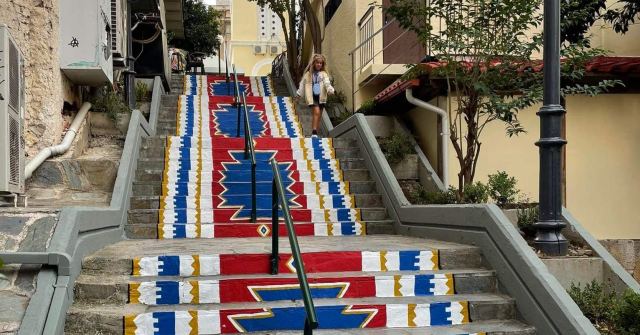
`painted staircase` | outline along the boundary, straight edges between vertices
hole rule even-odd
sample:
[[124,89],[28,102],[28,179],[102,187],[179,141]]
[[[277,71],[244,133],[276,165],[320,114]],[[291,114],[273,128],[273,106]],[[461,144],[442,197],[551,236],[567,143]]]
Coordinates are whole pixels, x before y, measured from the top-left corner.
[[268,77],[240,77],[241,89],[248,94],[249,118],[257,156],[257,222],[251,224],[251,163],[244,157],[243,126],[238,134],[238,115],[225,78],[213,75],[176,77],[171,84],[179,94],[165,95],[159,127],[161,136],[147,139],[141,152],[127,228],[128,240],[106,247],[83,261],[83,271],[75,285],[75,302],[68,312],[66,334],[227,334],[251,332],[258,334],[299,334],[306,318],[284,224],[280,228],[281,259],[278,276],[270,276],[272,168],[267,160],[276,157],[283,177],[319,321],[319,334],[534,334],[536,330],[516,320],[515,301],[499,292],[494,271],[485,268],[480,250],[476,247],[393,235],[393,228],[354,141],[299,137],[304,133],[295,107],[289,97],[272,95],[274,85]]

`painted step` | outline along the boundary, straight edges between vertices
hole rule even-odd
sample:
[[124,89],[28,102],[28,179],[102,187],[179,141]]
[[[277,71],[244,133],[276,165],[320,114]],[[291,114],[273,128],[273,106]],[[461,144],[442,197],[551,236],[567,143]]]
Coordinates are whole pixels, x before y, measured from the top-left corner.
[[[449,294],[497,293],[497,281],[494,271],[481,269],[444,270],[413,272],[388,272],[384,274],[357,272],[325,273],[314,273],[308,275],[309,282],[326,285],[332,282],[339,282],[341,286],[340,298],[396,296],[408,296],[441,295],[445,294],[444,279],[430,279],[431,277],[438,278],[446,277],[451,281],[446,283]],[[129,297],[137,290],[140,295],[150,287],[155,287],[162,295],[162,286],[167,285],[173,287],[178,286],[179,291],[184,292],[187,285],[218,285],[219,289],[214,291],[225,296],[210,299],[223,302],[255,302],[258,296],[253,294],[255,288],[264,285],[271,287],[275,285],[281,286],[287,295],[285,300],[299,300],[299,296],[292,296],[291,285],[298,285],[297,274],[281,274],[277,276],[264,275],[224,276],[215,276],[188,278],[164,278],[160,280],[150,279],[146,277],[114,276],[99,274],[81,274],[76,282],[75,291],[76,301],[82,302],[122,304],[135,301]],[[137,302],[149,305],[159,305],[161,301],[146,296]],[[321,291],[315,291],[313,299],[328,298]],[[413,292],[403,285],[408,281],[414,281]],[[192,299],[189,303],[206,303],[208,298],[200,299],[196,302]],[[273,300],[273,296],[262,296],[262,301]],[[205,290],[199,290],[199,297],[205,295]],[[180,301],[188,301],[182,297]],[[199,284],[192,284],[195,280]],[[391,290],[387,285],[392,285]],[[415,283],[419,283],[417,289]],[[429,287],[423,285],[428,283]],[[233,291],[228,291],[227,287]]]
[[[199,208],[202,211],[210,209],[216,210],[236,207],[246,209],[252,209],[251,194],[231,194],[206,197],[165,197],[160,204],[160,209],[171,210],[186,210]],[[356,208],[354,199],[347,195],[315,196],[317,195],[297,195],[289,197],[288,203],[291,210],[308,209],[308,210],[335,209],[345,209]],[[259,210],[268,210],[272,208],[272,195],[268,194],[256,195],[256,203],[255,207]]]
[[[293,206],[298,205],[321,204],[326,207],[331,206],[336,207],[340,205],[348,205],[354,207],[382,207],[382,197],[378,194],[370,194],[346,195],[327,194],[329,195],[319,195],[313,193],[302,195],[288,194],[287,197],[291,200],[290,205]],[[131,197],[130,209],[149,209],[160,208],[162,203],[165,209],[170,208],[175,208],[180,204],[186,204],[193,207],[197,198],[194,196],[180,196],[171,195],[167,196],[135,196]],[[271,201],[272,194],[268,193],[258,193],[258,201]],[[222,195],[220,196],[214,196],[219,198],[223,197],[228,198],[241,196],[239,195]],[[244,193],[238,193],[248,197],[252,196],[249,191]],[[200,195],[205,196],[214,197],[210,195]],[[263,200],[265,196],[269,200]],[[304,202],[299,199],[304,198]]]
[[[360,157],[360,148],[337,148],[330,151],[319,151],[323,155],[316,155],[314,150],[314,155],[303,155],[302,151],[281,150],[276,153],[265,151],[263,153],[257,152],[258,159],[263,160],[269,160],[276,157],[276,160],[289,161],[301,159],[342,159]],[[140,153],[140,158],[149,158],[162,159],[167,158],[179,160],[185,160],[191,157],[195,158],[199,156],[197,149],[186,150],[183,152],[173,152],[167,157],[165,156],[166,152],[163,148],[151,148]],[[233,151],[213,150],[202,150],[202,159],[210,161],[219,160],[218,157],[223,157],[228,160],[244,160],[244,150]]]
[[[198,172],[193,170],[188,170],[184,169],[179,171],[170,171],[165,172],[161,170],[138,170],[136,173],[136,180],[145,181],[163,181],[169,185],[173,185],[177,183],[200,181],[199,184],[206,185],[213,183],[222,183],[227,186],[230,183],[251,183],[253,174],[249,169],[205,171]],[[281,170],[280,173],[286,186],[292,182],[303,182],[307,183],[316,182],[366,181],[371,180],[369,171],[364,169],[334,170],[325,169],[312,171],[304,170]],[[255,177],[256,182],[272,182],[274,177],[272,170],[256,170]]]
[[[200,223],[227,222],[245,223],[249,221],[250,210],[230,209],[221,209],[213,211],[205,211],[196,215],[196,210],[171,210],[149,209],[128,210],[128,224],[151,223],[160,223],[173,224],[180,223],[184,224],[193,223],[198,223],[196,220],[200,217]],[[299,222],[325,222],[348,221],[372,221],[385,220],[389,217],[385,208],[358,208],[356,209],[306,210],[291,210],[293,220]],[[271,208],[264,210],[257,210],[258,223],[267,223],[271,222]]]
[[[291,183],[287,188],[290,194],[302,194],[314,192],[321,195],[330,194],[361,194],[376,193],[376,183],[370,180],[365,181],[354,181],[310,183],[298,182]],[[219,183],[212,184],[210,188],[201,187],[198,183],[193,182],[187,183],[175,183],[172,187],[164,192],[161,181],[141,181],[135,180],[133,183],[133,196],[154,196],[175,194],[188,195],[196,195],[196,188],[200,188],[201,194],[221,194],[226,189]],[[257,190],[259,194],[267,194],[271,192],[272,183],[257,183]],[[235,187],[245,193],[251,192],[251,183],[236,183]]]
[[[341,181],[337,182],[294,182],[288,181],[284,183],[289,194],[316,194],[321,195],[344,194],[350,194],[351,191],[360,191],[360,193],[364,193],[369,190],[375,190],[375,184],[369,181],[365,182],[352,181],[348,182]],[[222,183],[218,182],[205,184],[193,181],[195,182],[175,182],[170,185],[166,184],[164,195],[173,195],[192,196],[196,194],[205,195],[215,195],[224,194],[231,188],[239,194],[252,194],[252,186],[250,182],[232,182],[226,181]],[[261,182],[259,180],[256,184],[256,194],[271,194],[272,190],[272,181]],[[160,179],[154,182],[161,186]]]
[[[255,258],[247,259],[235,264],[230,264],[235,271],[269,274],[269,254],[271,247],[271,239],[237,238],[232,239],[192,240],[187,243],[180,240],[125,240],[104,248],[83,260],[83,272],[88,273],[100,273],[129,275],[133,273],[133,259],[141,256],[150,257],[151,261],[162,255],[187,255],[184,262],[193,261],[193,255],[214,255],[222,250],[235,260],[238,254],[256,254]],[[347,271],[350,266],[362,271],[362,251],[378,252],[382,250],[424,250],[432,253],[435,249],[438,254],[437,268],[444,270],[476,268],[483,268],[483,263],[479,248],[460,244],[392,235],[371,235],[364,237],[308,237],[302,236],[298,238],[303,254],[323,253],[327,250],[339,250],[348,246],[350,251],[339,256],[349,256],[352,262],[343,262],[339,259],[329,259],[327,263],[319,266],[329,272]],[[285,254],[290,253],[288,238],[279,238],[281,252]],[[200,271],[200,275],[220,271],[213,271],[214,263],[207,263],[200,259],[199,263],[213,266]],[[372,271],[380,271],[380,254],[376,261],[372,259]],[[286,264],[287,258],[282,254],[280,266],[284,269],[283,273],[290,273]],[[244,261],[260,263],[260,268],[244,266]],[[386,265],[387,272],[400,265],[396,261]],[[194,274],[193,266],[184,267],[184,274]],[[311,273],[315,266],[305,261],[305,267]],[[397,255],[386,253],[384,259],[392,259]],[[330,264],[336,264],[334,271],[327,267]],[[415,268],[414,264],[409,268]],[[215,266],[219,270],[221,266]]]
[[[279,150],[296,148],[331,147],[353,147],[358,143],[353,140],[334,140],[330,138],[301,138],[297,139],[285,138],[277,138],[257,138],[253,140],[256,150]],[[204,137],[200,138],[171,136],[167,138],[166,141],[157,141],[159,145],[168,144],[173,147],[192,147],[198,145],[204,148],[218,148],[232,150],[237,150],[244,149],[245,144],[244,138],[218,138],[212,137],[206,138]]]
[[[282,165],[291,165],[291,169],[295,169],[311,165],[311,169],[325,168],[342,169],[346,170],[351,169],[366,169],[364,160],[360,158],[352,158],[350,159],[332,159],[310,160],[277,161]],[[164,158],[159,159],[143,158],[138,161],[137,169],[162,170],[168,165],[176,168],[186,166],[191,166],[192,161],[188,159],[179,160],[166,163]],[[213,161],[212,169],[225,170],[239,169],[241,164],[249,164],[249,160],[239,160],[237,164],[231,164],[220,161]],[[267,161],[257,161],[257,169],[266,169],[271,168],[271,163]]]
[[[185,78],[185,84],[184,91],[192,95],[223,96],[230,96],[234,94],[235,82],[227,82],[226,78],[217,76],[203,75],[190,75]],[[268,96],[272,95],[271,79],[267,77],[244,77],[239,79],[239,90],[249,96]]]
[[[172,238],[177,239],[182,238],[174,234],[172,235],[173,230],[159,234],[159,227],[162,231],[161,225],[154,223],[138,223],[136,224],[126,224],[125,229],[127,237],[133,239],[154,239],[161,238],[168,239]],[[367,235],[391,235],[395,233],[393,221],[389,220],[380,220],[378,221],[370,221],[358,222],[363,225],[362,232]],[[241,235],[235,229],[243,229],[243,237],[253,237],[258,238],[262,237],[260,230],[259,232],[260,225],[267,225],[269,235],[271,235],[271,224],[267,223],[259,224],[242,223],[237,225],[237,228],[233,228],[233,232],[225,235],[230,235],[235,234],[237,238]],[[315,223],[324,225],[328,228],[315,230],[315,226],[311,227],[309,223],[295,223],[296,231],[299,236],[329,236],[328,223]],[[195,226],[181,225],[186,226],[184,230],[185,231],[184,238],[198,238],[197,230]],[[225,234],[220,232],[220,228],[212,227],[214,238],[224,238]],[[339,230],[334,228],[331,232],[332,236],[342,236],[343,232],[340,225]],[[281,223],[280,228],[281,234],[285,234],[284,225]],[[194,232],[194,234],[187,236],[187,232]],[[201,232],[199,238],[205,238]],[[309,231],[309,235],[304,233]],[[202,227],[207,224],[201,224]],[[163,225],[166,227],[171,225]],[[264,236],[268,238],[271,236]]]
[[[158,239],[198,239],[260,237],[268,237],[272,236],[272,224],[232,223],[217,223],[213,224],[158,224]],[[294,228],[296,232],[297,236],[361,236],[366,235],[365,224],[360,222],[310,223],[299,222],[294,224]],[[279,224],[279,236],[284,237],[288,236],[287,229],[285,224]]]
[[[125,334],[212,334],[245,332],[278,331],[287,329],[301,331],[304,320],[304,308],[299,303],[285,302],[265,302],[248,304],[227,304],[214,308],[195,305],[163,306],[150,307],[137,304],[97,306],[77,304],[72,307],[69,312],[67,329],[72,332],[76,329],[92,329],[97,326],[91,324],[107,325],[107,329],[98,329],[104,333],[125,329]],[[501,295],[491,294],[448,296],[397,298],[326,299],[316,301],[316,309],[321,329],[340,329],[413,328],[425,330],[432,326],[449,327],[460,324],[471,324],[488,320],[510,319],[515,315],[515,307],[512,300]]]
[[[241,203],[235,204],[227,203],[228,208],[221,207],[215,209],[215,204],[202,204],[200,209],[158,209],[158,223],[174,224],[179,223],[202,223],[225,222],[235,222],[237,223],[248,222],[251,210],[246,207],[247,199],[243,199]],[[326,209],[307,209],[291,208],[290,213],[293,221],[304,222],[319,222],[356,221],[363,220],[360,209],[348,208]],[[257,208],[257,222],[271,222],[272,218],[272,210],[270,204],[267,208]],[[279,217],[282,218],[282,214],[279,210]]]

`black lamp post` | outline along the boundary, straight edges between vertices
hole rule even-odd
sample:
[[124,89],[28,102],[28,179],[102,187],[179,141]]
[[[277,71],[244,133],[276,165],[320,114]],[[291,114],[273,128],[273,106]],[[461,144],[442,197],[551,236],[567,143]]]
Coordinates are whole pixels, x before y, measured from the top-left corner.
[[537,114],[540,118],[541,138],[536,144],[539,148],[540,158],[539,191],[539,201],[540,205],[539,220],[535,225],[536,231],[535,246],[547,255],[562,256],[567,254],[568,243],[560,231],[566,226],[562,217],[562,172],[561,163],[563,146],[567,143],[562,137],[562,122],[566,111],[561,105],[560,84],[560,0],[544,0],[544,49],[543,53],[544,69],[544,92],[543,105]]

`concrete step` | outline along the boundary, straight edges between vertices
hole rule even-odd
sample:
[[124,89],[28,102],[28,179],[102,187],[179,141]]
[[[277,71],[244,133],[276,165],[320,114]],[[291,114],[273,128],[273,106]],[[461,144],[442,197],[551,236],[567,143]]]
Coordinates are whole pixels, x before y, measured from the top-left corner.
[[[162,187],[161,182],[155,181],[134,181],[133,186],[133,196],[158,196],[162,194]],[[368,194],[377,193],[376,183],[372,181],[368,180],[369,181],[349,181],[349,190],[351,194]]]
[[[78,277],[74,290],[77,302],[84,303],[115,304],[125,304],[129,302],[129,283],[136,283],[148,281],[159,280],[158,278],[145,278],[133,276],[121,275],[82,274]],[[459,269],[448,271],[441,270],[414,272],[401,272],[397,271],[385,273],[383,276],[445,274],[451,274],[453,278],[453,287],[455,294],[497,293],[497,281],[494,271],[482,269]],[[296,274],[283,274],[278,276],[260,275],[226,276],[206,276],[189,278],[188,280],[213,280],[232,281],[237,279],[250,280],[261,280],[265,282],[275,279],[279,280],[286,279],[297,279]],[[341,272],[339,273],[312,273],[308,275],[310,282],[329,278],[338,281],[343,278],[367,279],[376,276],[376,273],[358,272]],[[184,278],[176,277],[168,278],[163,276],[162,281],[184,281]]]
[[171,92],[173,93],[163,95],[161,99],[161,106],[177,106],[180,95],[174,92]]
[[[135,239],[156,239],[160,237],[158,233],[161,229],[158,224],[136,224],[134,225],[126,225],[125,230],[128,238]],[[361,222],[365,228],[366,235],[379,235],[383,234],[390,235],[394,234],[395,230],[393,226],[393,221],[389,220],[381,220],[379,221],[373,221]],[[257,224],[243,224],[234,225],[242,228],[243,232],[237,231],[234,227],[234,237],[240,236],[245,231],[250,230],[253,237],[262,238],[258,234]],[[305,231],[311,233],[303,234],[297,230],[297,236],[314,236],[314,228],[313,226],[308,229],[304,227]],[[286,232],[286,229],[282,223],[280,226],[282,235]],[[296,223],[296,230],[302,225],[310,225],[312,224]],[[271,229],[271,224],[265,225]],[[208,230],[216,230],[216,228],[209,228]],[[334,235],[338,236],[341,235],[334,232]],[[195,228],[185,228],[190,230],[191,229],[196,230]],[[164,238],[168,237],[163,234]],[[265,237],[269,238],[270,234]]]
[[[116,243],[104,248],[83,260],[83,273],[103,273],[111,275],[130,275],[133,270],[133,259],[142,256],[216,254],[220,253],[231,254],[262,254],[271,252],[271,239],[249,238],[237,238],[233,239],[183,240],[127,240]],[[484,268],[480,249],[476,247],[454,243],[392,235],[373,235],[360,237],[299,237],[298,240],[303,253],[318,252],[329,250],[370,251],[389,250],[439,250],[439,269],[446,270],[472,268]],[[288,238],[280,238],[279,242],[282,253],[290,253]]]
[[[160,223],[160,209],[132,209],[128,211],[128,224],[139,224]],[[385,208],[358,208],[357,211],[360,215],[360,220],[365,221],[376,221],[388,219],[388,214]],[[347,211],[342,209],[338,210],[334,209],[322,210],[307,210],[291,209],[291,213],[296,221],[296,215],[305,216],[305,217],[309,215],[320,216],[322,211],[333,213],[337,211],[345,212]],[[270,215],[265,214],[270,213],[270,209],[260,209],[259,207],[258,212],[259,222],[268,221],[270,220]],[[215,214],[221,216],[232,215],[237,209],[216,209]],[[164,214],[171,216],[173,212],[170,210],[165,210]],[[193,223],[191,222],[178,222],[181,223]],[[352,220],[354,215],[350,214]],[[307,214],[311,212],[313,214]],[[351,210],[352,212],[356,210]]]
[[[160,196],[132,196],[130,204],[130,209],[159,209],[161,201],[165,198]],[[355,194],[353,196],[355,200],[355,207],[362,208],[383,207],[382,198],[380,194]],[[266,197],[271,198],[271,194],[260,194],[259,197]],[[330,195],[322,197],[328,200],[333,196]],[[250,194],[245,196],[250,197]],[[218,197],[217,195],[212,197]]]
[[[121,334],[124,328],[124,316],[134,316],[139,314],[163,311],[230,310],[262,309],[267,308],[303,308],[300,302],[271,302],[267,303],[208,305],[195,305],[163,306],[151,307],[137,304],[95,306],[82,304],[76,304],[71,307],[68,313],[65,329],[71,333],[89,329],[105,334]],[[513,319],[515,315],[515,304],[509,297],[493,294],[466,294],[453,297],[370,298],[364,299],[333,299],[319,300],[315,302],[316,308],[321,316],[319,322],[323,321],[325,306],[379,306],[380,310],[386,309],[388,305],[426,304],[433,303],[455,301],[468,302],[468,316],[472,323],[480,321]],[[292,316],[288,320],[296,325],[303,322]],[[327,328],[331,329],[330,323],[332,319],[327,318],[324,323]],[[161,333],[167,329],[161,329]],[[422,327],[423,330],[429,327]],[[289,326],[293,326],[290,322]]]

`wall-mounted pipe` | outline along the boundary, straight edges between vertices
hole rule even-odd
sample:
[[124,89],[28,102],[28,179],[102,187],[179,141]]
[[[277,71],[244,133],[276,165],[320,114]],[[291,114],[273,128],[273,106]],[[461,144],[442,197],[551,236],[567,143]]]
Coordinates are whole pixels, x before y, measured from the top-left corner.
[[406,91],[406,98],[408,102],[420,108],[422,108],[435,113],[442,117],[441,126],[441,130],[440,135],[442,138],[441,142],[442,160],[442,165],[443,169],[442,176],[442,181],[446,189],[449,185],[448,170],[448,147],[449,135],[450,135],[448,126],[449,126],[448,116],[447,112],[443,109],[428,103],[413,96],[412,88],[408,88]]
[[46,148],[39,152],[32,160],[28,162],[25,168],[25,179],[30,178],[33,172],[47,159],[52,156],[64,153],[69,149],[75,137],[91,106],[89,102],[84,102],[74,119],[65,136],[60,144]]

